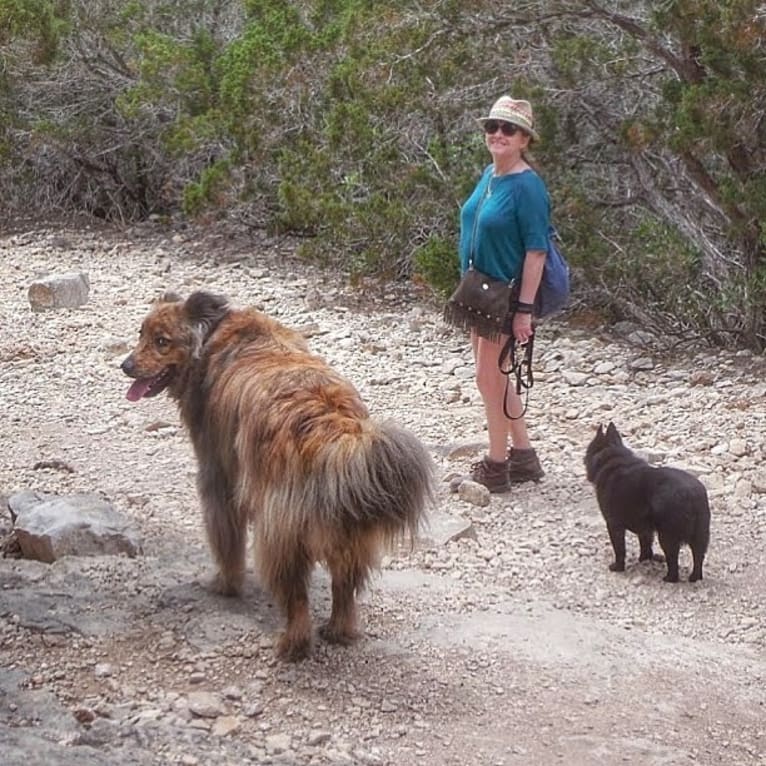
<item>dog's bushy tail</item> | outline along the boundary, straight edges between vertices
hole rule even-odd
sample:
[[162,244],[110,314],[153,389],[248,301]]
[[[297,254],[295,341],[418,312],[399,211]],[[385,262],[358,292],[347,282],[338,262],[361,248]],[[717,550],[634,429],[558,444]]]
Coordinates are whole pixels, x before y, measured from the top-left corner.
[[425,510],[434,500],[434,470],[432,458],[417,437],[406,429],[391,421],[378,422],[370,420],[364,423],[362,434],[347,435],[326,446],[311,479],[313,500],[325,523],[381,533],[389,543],[408,535],[414,539],[418,529],[425,521]]

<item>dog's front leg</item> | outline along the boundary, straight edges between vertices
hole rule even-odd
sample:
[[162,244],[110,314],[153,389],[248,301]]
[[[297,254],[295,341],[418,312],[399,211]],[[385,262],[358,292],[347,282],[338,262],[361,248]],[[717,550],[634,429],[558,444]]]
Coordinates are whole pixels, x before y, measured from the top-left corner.
[[621,572],[625,570],[625,527],[619,524],[612,522],[607,522],[607,527],[610,539],[613,549],[615,557],[615,561],[609,565],[610,571],[617,572]]
[[654,553],[653,549],[654,535],[654,531],[646,532],[638,534],[640,546],[640,550],[639,561],[655,561],[661,563],[665,561],[665,557],[658,553]]
[[205,525],[210,548],[219,570],[211,584],[211,588],[222,595],[231,596],[240,595],[243,585],[245,570],[247,528],[245,516],[236,509],[228,499],[226,488],[214,479],[212,472],[201,472],[198,487],[203,508]]

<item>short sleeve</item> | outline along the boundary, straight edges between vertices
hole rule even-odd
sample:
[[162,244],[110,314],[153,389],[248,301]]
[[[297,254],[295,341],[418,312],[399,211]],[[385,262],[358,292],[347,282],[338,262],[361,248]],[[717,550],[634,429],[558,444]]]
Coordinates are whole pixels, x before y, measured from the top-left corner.
[[543,181],[537,174],[531,173],[529,177],[529,181],[519,188],[516,204],[519,231],[525,252],[534,251],[542,251],[547,252],[550,223],[550,203],[548,193]]

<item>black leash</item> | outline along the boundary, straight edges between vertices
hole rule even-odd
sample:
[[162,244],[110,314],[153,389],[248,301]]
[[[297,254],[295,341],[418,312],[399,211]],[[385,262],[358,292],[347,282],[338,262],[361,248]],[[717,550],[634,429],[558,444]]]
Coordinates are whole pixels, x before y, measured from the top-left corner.
[[[532,366],[534,337],[534,333],[524,344],[518,343],[511,334],[502,349],[498,361],[499,370],[506,376],[506,384],[503,402],[503,409],[505,417],[511,420],[521,419],[527,411],[529,391],[534,383]],[[524,390],[524,402],[522,412],[514,418],[508,411],[507,401],[511,375],[515,376],[515,391],[520,396]]]

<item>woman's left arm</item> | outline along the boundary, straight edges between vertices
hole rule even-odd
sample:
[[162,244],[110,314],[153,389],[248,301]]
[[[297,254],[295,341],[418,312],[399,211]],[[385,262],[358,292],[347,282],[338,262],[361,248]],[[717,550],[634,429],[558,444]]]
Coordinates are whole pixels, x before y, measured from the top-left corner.
[[542,276],[546,255],[546,251],[531,250],[526,253],[523,266],[519,296],[519,309],[514,313],[512,328],[514,337],[520,342],[526,342],[533,333],[532,320],[532,309]]
[[531,250],[526,253],[523,265],[519,297],[519,301],[524,304],[533,305],[541,281],[547,252],[538,250]]

